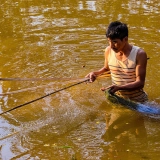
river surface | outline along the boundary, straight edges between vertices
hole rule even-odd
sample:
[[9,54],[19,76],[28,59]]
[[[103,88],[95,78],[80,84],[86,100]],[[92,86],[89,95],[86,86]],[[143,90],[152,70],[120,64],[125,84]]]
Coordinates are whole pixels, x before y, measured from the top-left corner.
[[[0,112],[3,112],[43,96],[74,84],[76,85],[16,109],[0,116],[0,159],[5,160],[15,159],[20,160],[110,160],[158,160],[160,153],[160,119],[153,116],[152,118],[126,108],[108,103],[103,92],[100,91],[100,88],[111,84],[110,78],[106,77],[97,79],[94,83],[90,84],[83,83],[77,84],[90,72],[101,68],[104,63],[104,50],[108,43],[105,36],[105,32],[108,25],[111,21],[119,20],[128,24],[129,30],[129,43],[142,47],[147,53],[149,58],[148,62],[145,89],[149,97],[149,103],[160,107],[160,65],[159,61],[160,55],[160,40],[159,36],[160,32],[160,1],[158,0],[92,0],[27,0],[1,0],[0,9],[0,77],[5,78],[30,78],[33,80],[29,81],[0,81]],[[31,78],[44,78],[46,80],[36,81]]]

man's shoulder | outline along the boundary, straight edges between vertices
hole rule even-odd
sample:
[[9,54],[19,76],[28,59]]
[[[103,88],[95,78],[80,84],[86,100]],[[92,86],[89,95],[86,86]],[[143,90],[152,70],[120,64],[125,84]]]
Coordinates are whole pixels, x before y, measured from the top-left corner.
[[111,50],[111,47],[109,46],[108,45],[105,49],[105,56],[108,56]]
[[133,45],[133,48],[136,49],[138,54],[146,54],[146,52],[144,51],[145,50],[140,47]]
[[147,59],[147,53],[143,50],[145,49],[139,48],[137,52],[137,60],[139,60],[146,61]]
[[132,47],[136,50],[137,56],[137,58],[141,57],[145,57],[143,58],[147,57],[147,52],[146,54],[145,50],[140,47],[136,46],[134,46]]
[[108,45],[105,49],[105,52],[109,52],[111,49],[110,45],[109,47]]
[[140,55],[147,55],[145,51],[143,50],[145,49],[139,48],[137,54]]

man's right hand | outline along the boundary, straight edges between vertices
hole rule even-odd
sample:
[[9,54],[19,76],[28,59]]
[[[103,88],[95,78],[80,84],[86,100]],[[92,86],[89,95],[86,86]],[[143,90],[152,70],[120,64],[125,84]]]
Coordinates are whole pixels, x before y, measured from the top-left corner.
[[96,76],[94,72],[90,72],[89,74],[84,77],[89,78],[89,82],[91,82],[91,83],[95,81],[96,80]]

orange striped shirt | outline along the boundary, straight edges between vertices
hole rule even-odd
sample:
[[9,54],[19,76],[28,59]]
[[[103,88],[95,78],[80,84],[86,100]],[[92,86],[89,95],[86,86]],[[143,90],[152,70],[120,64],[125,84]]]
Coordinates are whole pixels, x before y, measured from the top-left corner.
[[[111,73],[112,83],[112,84],[117,85],[124,85],[133,82],[137,81],[136,80],[136,59],[137,53],[139,49],[139,47],[135,46],[133,46],[131,51],[129,55],[125,61],[121,61],[116,58],[115,52],[111,49],[109,54],[108,57],[108,65]],[[138,89],[130,91],[128,90],[120,90],[116,92],[116,94],[124,98],[139,102],[144,102],[148,100],[148,96],[147,95],[143,90],[144,89]]]

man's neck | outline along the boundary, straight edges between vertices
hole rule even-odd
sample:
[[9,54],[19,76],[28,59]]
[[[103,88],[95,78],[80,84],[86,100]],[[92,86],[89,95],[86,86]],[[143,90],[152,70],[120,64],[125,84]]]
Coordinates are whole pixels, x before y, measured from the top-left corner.
[[128,42],[119,53],[119,55],[123,56],[122,55],[128,56],[130,53],[132,49],[132,47]]

